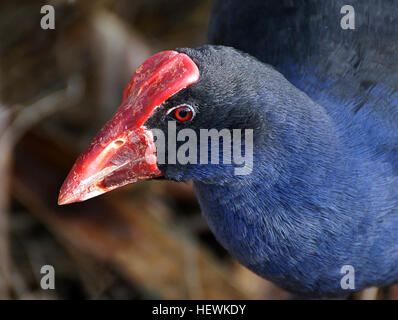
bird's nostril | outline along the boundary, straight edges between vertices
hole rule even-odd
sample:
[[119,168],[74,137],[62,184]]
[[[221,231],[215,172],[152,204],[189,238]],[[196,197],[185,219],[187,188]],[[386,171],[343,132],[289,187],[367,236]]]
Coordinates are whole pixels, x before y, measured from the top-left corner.
[[114,143],[116,147],[119,147],[123,145],[124,143],[124,141],[122,140],[116,140]]
[[96,187],[100,189],[101,190],[105,190],[106,187],[105,178],[101,179],[98,183],[97,181]]

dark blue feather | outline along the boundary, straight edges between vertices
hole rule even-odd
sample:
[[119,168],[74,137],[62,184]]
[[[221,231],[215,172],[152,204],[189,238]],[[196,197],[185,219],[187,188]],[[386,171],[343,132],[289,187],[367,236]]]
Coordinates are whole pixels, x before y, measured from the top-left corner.
[[211,44],[231,46],[244,52],[222,46],[205,46],[194,49],[179,49],[191,57],[198,66],[201,74],[199,81],[178,93],[161,106],[147,123],[149,127],[161,125],[165,110],[174,105],[188,103],[196,107],[199,113],[191,124],[182,124],[177,128],[254,128],[254,171],[248,176],[233,176],[233,166],[211,165],[159,165],[165,177],[179,181],[192,180],[204,215],[219,242],[245,266],[262,276],[293,292],[310,297],[343,296],[349,293],[341,288],[341,267],[351,264],[355,269],[355,290],[371,286],[379,286],[398,281],[398,54],[398,8],[392,0],[353,0],[357,22],[355,30],[342,30],[340,25],[342,1],[290,0],[261,1],[215,0],[209,31]]
[[[318,126],[323,123],[308,121],[305,125],[309,130],[304,130],[302,122],[293,124],[293,130],[280,135],[281,141],[274,141],[285,150],[278,150],[278,163],[287,165],[283,168],[273,166],[267,154],[256,152],[257,164],[263,168],[246,184],[220,186],[195,183],[198,196],[210,226],[219,240],[244,265],[289,290],[312,296],[321,296],[346,293],[340,288],[340,268],[345,264],[354,265],[356,272],[356,289],[378,285],[384,285],[398,280],[398,28],[398,8],[393,1],[350,1],[356,12],[356,30],[343,30],[340,26],[340,8],[347,3],[343,1],[279,1],[215,1],[209,31],[211,43],[232,46],[275,66],[291,83],[304,92],[327,113],[328,122],[323,131]],[[296,143],[311,140],[312,150],[307,145],[300,149]],[[316,113],[308,101],[308,112]],[[294,144],[291,152],[287,152],[289,143]],[[298,107],[292,103],[291,113]]]

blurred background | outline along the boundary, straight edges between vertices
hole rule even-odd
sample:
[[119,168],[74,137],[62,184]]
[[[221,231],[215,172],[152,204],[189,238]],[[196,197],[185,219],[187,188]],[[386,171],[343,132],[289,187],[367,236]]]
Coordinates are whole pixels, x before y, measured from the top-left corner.
[[[123,90],[134,71],[146,58],[158,51],[180,47],[192,47],[206,43],[206,31],[210,9],[210,0],[100,0],[50,1],[21,0],[17,1],[0,1],[0,299],[145,299],[150,298],[181,299],[291,299],[290,295],[242,267],[218,245],[202,217],[190,184],[156,181],[134,184],[82,203],[59,207],[57,203],[58,190],[77,156],[120,104]],[[41,5],[52,4],[55,9],[55,30],[44,30],[40,28]],[[40,286],[42,265],[52,265],[55,270],[55,290],[43,290]],[[378,293],[380,298],[392,298],[392,288],[385,288]]]

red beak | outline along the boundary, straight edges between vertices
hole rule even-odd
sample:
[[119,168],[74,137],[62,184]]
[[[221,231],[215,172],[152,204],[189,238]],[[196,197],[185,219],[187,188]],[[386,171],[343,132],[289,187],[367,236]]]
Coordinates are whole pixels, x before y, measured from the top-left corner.
[[156,149],[151,132],[144,127],[146,121],[160,104],[182,89],[198,81],[199,77],[199,71],[196,65],[187,55],[173,51],[165,51],[156,54],[145,61],[136,71],[124,91],[122,103],[114,115],[99,132],[83,153],[79,156],[62,186],[59,195],[58,204],[66,204],[86,200],[130,183],[162,175],[156,164]]

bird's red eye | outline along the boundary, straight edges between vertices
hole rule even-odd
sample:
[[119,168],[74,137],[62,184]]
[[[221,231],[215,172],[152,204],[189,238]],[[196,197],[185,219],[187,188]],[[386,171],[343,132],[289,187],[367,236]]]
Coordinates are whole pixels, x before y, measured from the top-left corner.
[[173,117],[177,120],[181,122],[185,122],[191,120],[193,117],[194,113],[190,106],[180,106],[176,108],[172,111],[172,113]]

